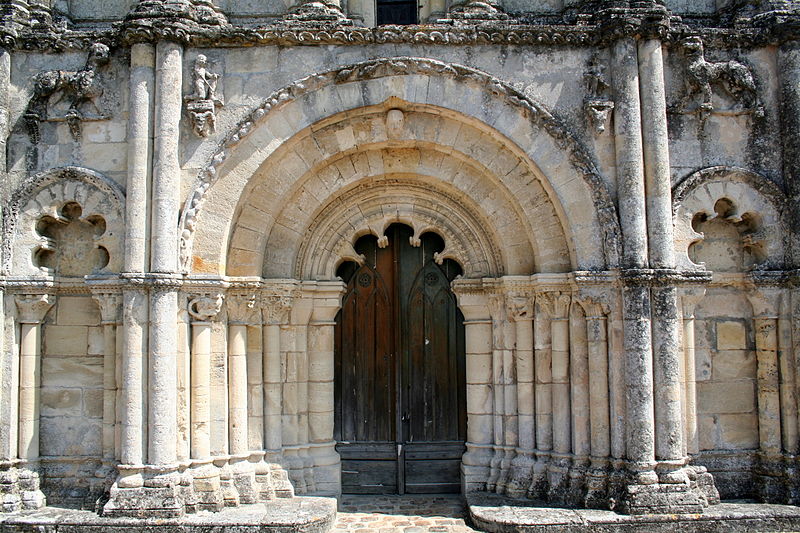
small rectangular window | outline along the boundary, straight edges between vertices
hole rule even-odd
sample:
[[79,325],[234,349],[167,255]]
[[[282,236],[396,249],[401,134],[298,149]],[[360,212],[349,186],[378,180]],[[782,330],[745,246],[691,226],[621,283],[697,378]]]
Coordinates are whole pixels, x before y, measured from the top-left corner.
[[377,4],[377,25],[394,24],[399,25],[418,24],[417,0],[376,0]]

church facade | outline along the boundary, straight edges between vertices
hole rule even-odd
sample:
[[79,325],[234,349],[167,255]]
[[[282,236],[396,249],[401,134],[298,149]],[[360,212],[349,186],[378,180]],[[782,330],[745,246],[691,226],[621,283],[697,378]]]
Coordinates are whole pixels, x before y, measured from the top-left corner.
[[428,2],[374,0],[13,0],[0,2],[0,197],[2,204],[0,311],[0,490],[3,512],[57,505],[95,509],[109,516],[167,517],[306,494],[492,492],[579,507],[608,508],[629,514],[701,512],[723,497],[797,503],[800,298],[797,292],[800,168],[800,7],[793,1],[432,0]]

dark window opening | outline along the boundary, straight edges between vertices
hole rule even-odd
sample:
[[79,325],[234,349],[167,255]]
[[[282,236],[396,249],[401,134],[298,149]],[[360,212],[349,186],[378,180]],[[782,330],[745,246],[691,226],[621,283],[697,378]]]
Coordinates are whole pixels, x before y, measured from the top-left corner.
[[393,24],[398,25],[402,25],[417,24],[417,0],[377,0],[377,25]]

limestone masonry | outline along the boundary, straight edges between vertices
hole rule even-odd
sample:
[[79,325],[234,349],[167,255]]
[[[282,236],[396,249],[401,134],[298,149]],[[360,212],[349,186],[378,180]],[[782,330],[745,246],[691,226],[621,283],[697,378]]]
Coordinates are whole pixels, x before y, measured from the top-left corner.
[[393,223],[412,228],[411,247],[432,232],[445,244],[432,255],[435,265],[457,264],[462,273],[451,284],[463,321],[464,383],[451,384],[464,397],[465,441],[460,466],[461,492],[483,491],[629,514],[699,512],[723,498],[753,498],[772,503],[800,503],[799,413],[800,357],[800,0],[431,0],[421,3],[368,0],[0,0],[0,324],[0,504],[4,512],[54,505],[91,509],[110,517],[165,517],[302,495],[339,495],[347,471],[337,441],[339,314],[347,285],[341,266],[369,261],[356,243],[373,238],[385,250]]

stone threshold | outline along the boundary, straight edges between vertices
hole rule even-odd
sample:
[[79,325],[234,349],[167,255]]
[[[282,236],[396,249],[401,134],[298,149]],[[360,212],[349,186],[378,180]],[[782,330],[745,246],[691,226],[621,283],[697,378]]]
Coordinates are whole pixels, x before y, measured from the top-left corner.
[[572,509],[555,507],[529,500],[517,500],[493,494],[478,493],[467,496],[468,514],[476,528],[490,533],[523,532],[550,533],[630,533],[705,533],[718,532],[723,533],[789,531],[800,531],[800,507],[787,505],[763,504],[746,501],[727,501],[708,508],[703,514],[625,515],[606,510]]
[[143,519],[102,517],[93,512],[49,507],[36,511],[26,511],[0,516],[0,532],[5,533],[39,532],[46,533],[144,533],[170,532],[191,533],[323,533],[332,529],[336,516],[336,498],[296,497],[291,499],[280,499],[263,503],[226,508],[219,512],[202,512],[187,515],[179,519]]

